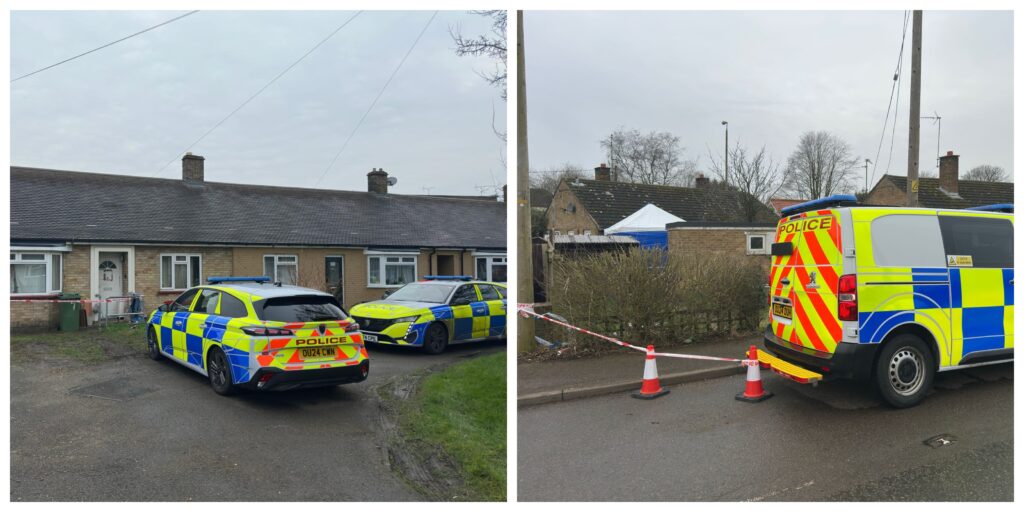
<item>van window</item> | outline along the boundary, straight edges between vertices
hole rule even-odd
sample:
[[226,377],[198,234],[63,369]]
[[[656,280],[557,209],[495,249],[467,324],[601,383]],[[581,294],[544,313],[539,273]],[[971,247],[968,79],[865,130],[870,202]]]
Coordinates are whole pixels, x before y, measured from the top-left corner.
[[1013,268],[1013,225],[1008,219],[977,217],[942,216],[939,218],[946,255],[971,256],[973,268]]
[[946,267],[946,262],[938,218],[933,215],[886,215],[875,219],[871,224],[872,246],[876,266],[919,267]]

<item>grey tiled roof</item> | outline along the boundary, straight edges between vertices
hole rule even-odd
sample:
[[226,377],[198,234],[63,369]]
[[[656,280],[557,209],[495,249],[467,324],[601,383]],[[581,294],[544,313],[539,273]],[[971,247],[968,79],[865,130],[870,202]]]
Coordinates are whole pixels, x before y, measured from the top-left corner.
[[367,247],[443,247],[493,249],[506,248],[506,203],[464,199],[220,183],[186,183],[181,180],[11,167],[11,241],[64,241],[215,244],[242,245],[317,245]]
[[[750,196],[736,190],[716,185],[694,188],[579,179],[566,182],[600,227],[604,229],[616,223],[650,203],[688,222],[695,221],[735,222],[743,220],[737,204],[744,198]],[[767,222],[777,219],[771,209],[762,204],[758,208],[758,220]]]
[[[1013,183],[1001,182],[968,181],[960,180],[958,184],[958,192],[959,198],[949,195],[939,188],[939,178],[919,178],[918,201],[921,207],[959,209],[992,204],[1013,203]],[[886,175],[882,178],[890,180],[899,190],[906,191],[907,176]]]

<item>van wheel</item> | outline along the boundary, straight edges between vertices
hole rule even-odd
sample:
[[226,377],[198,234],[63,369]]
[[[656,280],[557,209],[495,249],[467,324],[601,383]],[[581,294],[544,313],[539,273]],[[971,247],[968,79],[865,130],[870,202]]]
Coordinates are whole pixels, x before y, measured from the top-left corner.
[[889,405],[899,408],[912,407],[922,402],[932,385],[936,369],[932,353],[923,340],[913,334],[903,334],[895,337],[886,343],[879,354],[874,370],[875,384],[883,398]]
[[155,330],[151,325],[147,331],[147,354],[149,358],[156,361],[162,358],[159,345],[156,338]]
[[235,387],[233,384],[231,368],[223,351],[219,348],[215,347],[210,350],[208,354],[207,369],[210,384],[216,393],[227,396],[235,393]]
[[433,323],[427,328],[424,338],[424,342],[422,347],[423,351],[429,354],[434,355],[440,354],[446,349],[448,342],[448,331],[444,324],[440,323]]

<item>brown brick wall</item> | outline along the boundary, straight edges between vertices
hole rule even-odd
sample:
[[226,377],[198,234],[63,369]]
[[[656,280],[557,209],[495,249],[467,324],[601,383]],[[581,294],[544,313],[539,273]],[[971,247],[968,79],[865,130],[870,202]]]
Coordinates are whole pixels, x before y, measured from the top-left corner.
[[882,206],[900,206],[906,204],[906,192],[900,189],[890,181],[886,179],[882,179],[865,199],[863,204]]
[[[565,236],[570,231],[574,231],[578,234],[582,234],[588,229],[595,235],[600,234],[599,227],[575,195],[568,187],[565,182],[561,182],[558,189],[554,195],[548,211],[548,230],[556,230]],[[567,210],[570,204],[575,205],[575,212],[571,213]]]
[[55,303],[25,303],[11,302],[10,316],[11,332],[15,333],[36,331],[43,330],[56,330],[59,322],[59,305]]
[[160,291],[160,254],[201,254],[201,278],[204,282],[209,276],[227,276],[234,275],[232,248],[201,247],[141,246],[135,246],[135,291],[144,295],[145,309],[151,309],[166,301],[174,299],[183,290],[165,291]]
[[746,255],[746,232],[766,232],[766,246],[772,243],[772,230],[748,229],[669,229],[668,234],[668,249],[671,255],[678,256],[688,259],[711,258],[717,253],[730,253],[743,255],[760,262],[767,272],[770,266],[770,255]]

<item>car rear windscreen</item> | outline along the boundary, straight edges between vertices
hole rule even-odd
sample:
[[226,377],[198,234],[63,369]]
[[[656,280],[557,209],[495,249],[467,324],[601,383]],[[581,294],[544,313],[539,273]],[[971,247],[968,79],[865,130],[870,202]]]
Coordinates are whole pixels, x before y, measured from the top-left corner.
[[272,298],[266,299],[255,304],[255,309],[260,319],[265,321],[286,322],[308,322],[338,320],[343,320],[348,317],[334,298],[327,296],[309,295],[307,296],[295,296]]

